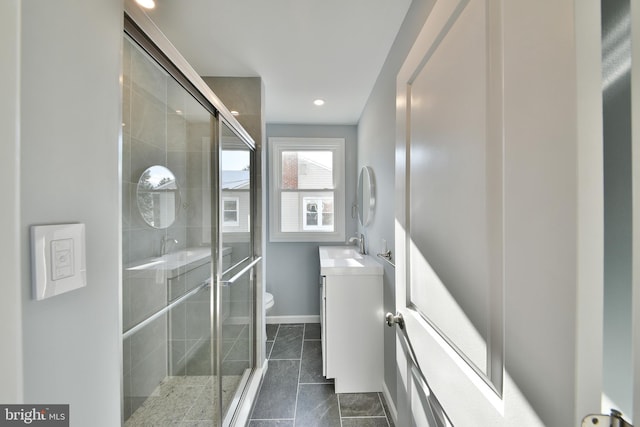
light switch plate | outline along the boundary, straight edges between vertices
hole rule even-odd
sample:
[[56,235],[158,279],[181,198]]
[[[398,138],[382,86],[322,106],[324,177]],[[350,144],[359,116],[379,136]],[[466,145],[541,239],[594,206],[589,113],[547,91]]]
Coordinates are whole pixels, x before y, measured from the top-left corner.
[[58,224],[56,225],[40,225],[31,227],[32,273],[32,299],[41,300],[86,286],[85,224]]

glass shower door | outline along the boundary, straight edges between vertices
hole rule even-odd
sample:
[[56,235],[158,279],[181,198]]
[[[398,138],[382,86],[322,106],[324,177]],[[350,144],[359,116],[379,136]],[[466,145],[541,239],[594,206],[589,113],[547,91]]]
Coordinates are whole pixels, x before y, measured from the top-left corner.
[[225,424],[230,421],[254,366],[254,338],[253,330],[255,310],[253,304],[255,300],[254,291],[253,228],[253,180],[252,176],[253,156],[252,148],[243,141],[222,119],[220,125],[220,161],[219,226],[221,263],[222,267],[219,278],[220,302],[220,365],[222,396],[222,411]]
[[188,92],[133,39],[124,36],[122,183],[123,274],[122,295],[123,323],[123,362],[124,426],[150,425],[154,426],[192,424],[218,426],[221,418],[217,403],[219,377],[214,376],[215,347],[212,339],[211,278],[214,273],[212,249],[216,242],[212,235],[212,204],[217,203],[211,183],[213,132],[218,127],[215,116]]

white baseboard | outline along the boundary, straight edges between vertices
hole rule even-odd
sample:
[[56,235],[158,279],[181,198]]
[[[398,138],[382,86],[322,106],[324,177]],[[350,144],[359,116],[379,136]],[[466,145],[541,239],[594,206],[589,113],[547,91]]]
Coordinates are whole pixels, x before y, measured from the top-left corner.
[[309,323],[320,323],[320,315],[298,315],[296,316],[266,316],[266,324],[286,324]]
[[383,381],[383,394],[385,398],[391,417],[395,425],[396,424],[397,425],[398,414],[397,413],[397,409],[395,406],[394,400],[393,400],[387,387],[386,382]]

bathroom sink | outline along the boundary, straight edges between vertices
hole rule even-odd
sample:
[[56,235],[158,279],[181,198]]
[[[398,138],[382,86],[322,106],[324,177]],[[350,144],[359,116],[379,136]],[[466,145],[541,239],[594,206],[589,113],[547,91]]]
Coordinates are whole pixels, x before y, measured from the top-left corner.
[[[207,247],[195,247],[169,253],[159,257],[149,258],[134,262],[125,267],[125,270],[131,272],[137,272],[141,274],[148,274],[155,275],[159,273],[164,273],[166,278],[170,279],[202,265],[211,262],[211,248]],[[232,248],[223,248],[223,256],[225,251],[230,252]]]
[[363,259],[363,255],[359,253],[355,247],[343,246],[336,246],[334,247],[320,247],[320,256],[329,259]]
[[369,255],[364,255],[359,253],[357,247],[345,246],[319,246],[320,265],[321,275],[383,275],[383,268],[374,258]]

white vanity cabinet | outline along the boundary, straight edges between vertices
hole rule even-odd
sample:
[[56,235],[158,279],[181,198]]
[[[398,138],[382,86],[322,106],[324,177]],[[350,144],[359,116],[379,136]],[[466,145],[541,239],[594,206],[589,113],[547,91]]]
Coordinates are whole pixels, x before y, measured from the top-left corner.
[[[335,379],[335,393],[381,392],[383,382],[383,336],[384,328],[382,266],[369,256],[354,252],[354,258],[348,258],[348,253],[344,253],[345,262],[340,262],[337,258],[323,259],[323,249],[332,247],[320,247],[321,273],[322,277],[320,289],[321,295],[320,301],[323,374],[328,378]],[[344,251],[345,247],[335,247]]]

